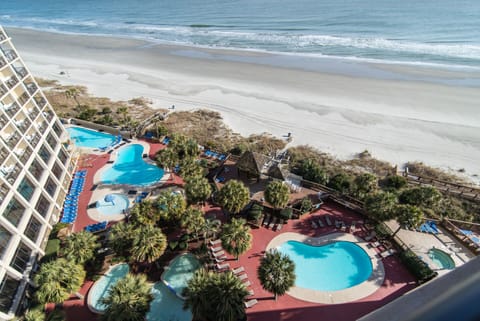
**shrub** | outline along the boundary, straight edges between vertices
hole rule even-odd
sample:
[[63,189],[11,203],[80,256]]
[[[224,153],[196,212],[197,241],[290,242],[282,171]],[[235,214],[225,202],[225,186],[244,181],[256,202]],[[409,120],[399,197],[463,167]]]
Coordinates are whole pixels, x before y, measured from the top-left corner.
[[172,251],[173,251],[177,248],[178,244],[178,241],[170,241],[168,244],[168,248]]
[[182,243],[181,241],[178,245],[178,249],[183,251],[183,250],[187,249],[188,245],[187,242],[182,241]]
[[301,202],[300,206],[300,210],[302,214],[306,213],[311,211],[313,206],[311,199],[308,197],[304,197]]
[[291,208],[284,208],[279,212],[279,216],[281,219],[288,220],[292,217],[293,212]]
[[428,265],[411,250],[406,250],[400,254],[400,258],[407,268],[417,279],[419,283],[423,283],[435,277],[438,273],[433,271]]
[[61,243],[59,239],[50,239],[47,243],[45,250],[45,254],[42,259],[41,262],[43,263],[51,261],[57,258],[58,252],[60,248],[60,243]]

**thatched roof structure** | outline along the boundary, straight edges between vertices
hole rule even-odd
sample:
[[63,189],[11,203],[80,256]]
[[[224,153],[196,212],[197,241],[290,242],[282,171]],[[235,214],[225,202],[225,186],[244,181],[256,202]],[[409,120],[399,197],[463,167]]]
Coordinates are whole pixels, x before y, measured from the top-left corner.
[[269,159],[266,155],[263,155],[255,152],[247,151],[242,154],[238,161],[236,165],[239,171],[245,173],[250,177],[259,177],[264,170],[264,166],[268,163]]

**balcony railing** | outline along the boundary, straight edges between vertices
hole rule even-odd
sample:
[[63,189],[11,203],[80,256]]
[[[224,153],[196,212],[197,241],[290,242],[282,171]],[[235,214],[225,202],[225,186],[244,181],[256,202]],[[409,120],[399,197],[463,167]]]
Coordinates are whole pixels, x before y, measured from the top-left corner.
[[8,91],[6,87],[4,86],[6,85],[0,84],[0,97],[3,97],[7,92]]
[[49,123],[52,120],[54,115],[52,111],[45,111],[47,112],[43,112],[43,114],[48,121]]
[[21,168],[19,165],[15,165],[12,171],[9,172],[5,177],[10,184],[13,184],[18,176],[21,170]]
[[0,163],[3,163],[9,155],[9,152],[5,149],[3,147],[0,151]]
[[37,104],[37,105],[40,109],[44,109],[43,108],[46,104],[47,103],[45,99],[46,98],[40,97],[42,96],[38,96],[34,98],[36,99],[35,100]]
[[28,113],[29,117],[33,120],[36,118],[39,113],[39,112],[38,108],[34,107],[32,107],[28,109]]
[[10,89],[14,87],[19,81],[15,76],[11,76],[6,82],[7,85]]
[[26,104],[30,97],[27,92],[23,92],[21,96],[20,95],[19,100],[22,106]]
[[36,92],[38,88],[36,84],[32,82],[33,83],[24,83],[27,89],[30,94],[30,95],[34,95],[35,91]]
[[0,57],[0,68],[4,67],[7,63],[3,57]]
[[28,146],[20,157],[19,157],[21,162],[24,164],[26,163],[32,154],[32,149],[29,147]]
[[6,39],[7,39],[7,37],[5,33],[1,30],[0,31],[0,42]]
[[6,125],[8,121],[7,117],[3,114],[0,114],[0,125],[1,125],[0,127],[2,128]]
[[37,127],[39,128],[37,128],[40,133],[43,133],[46,129],[48,125],[46,121],[44,121]]
[[4,50],[4,54],[9,62],[12,62],[14,60],[18,57],[17,53],[12,49],[7,49],[9,50]]
[[16,102],[14,102],[9,105],[5,106],[4,104],[2,108],[10,117],[13,117],[20,108]]
[[39,141],[40,141],[41,136],[37,134],[32,134],[34,135],[28,135],[24,138],[33,146],[37,146]]
[[8,146],[12,149],[14,148],[18,141],[20,137],[21,136],[17,133],[19,132],[14,132],[13,134],[9,136],[7,141],[6,142]]
[[27,118],[23,120],[18,122],[15,122],[16,126],[22,131],[20,132],[24,132],[30,127],[31,121]]
[[21,80],[22,79],[26,77],[28,73],[26,69],[27,68],[21,67],[14,67],[15,71]]

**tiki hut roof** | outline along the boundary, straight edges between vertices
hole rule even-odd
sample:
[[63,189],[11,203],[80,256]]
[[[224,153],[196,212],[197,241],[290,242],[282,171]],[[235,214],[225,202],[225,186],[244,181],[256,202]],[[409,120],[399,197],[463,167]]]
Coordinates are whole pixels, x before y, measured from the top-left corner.
[[241,171],[245,172],[251,175],[258,176],[262,173],[264,166],[269,160],[268,156],[257,153],[256,152],[246,151],[242,155],[237,162],[237,168]]

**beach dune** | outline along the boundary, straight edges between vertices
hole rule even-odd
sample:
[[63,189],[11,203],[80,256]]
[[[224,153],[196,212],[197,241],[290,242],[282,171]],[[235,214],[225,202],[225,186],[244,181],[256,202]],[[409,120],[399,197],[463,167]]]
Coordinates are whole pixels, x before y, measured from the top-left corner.
[[[295,58],[260,52],[224,50],[155,44],[140,40],[93,36],[70,35],[9,28],[7,32],[14,38],[14,43],[31,71],[37,77],[59,80],[63,84],[85,85],[93,95],[125,100],[141,96],[151,99],[154,107],[168,107],[172,105],[181,110],[206,108],[218,111],[233,130],[242,134],[268,132],[280,137],[290,131],[294,138],[292,144],[307,144],[341,158],[351,157],[356,153],[367,150],[375,157],[399,166],[408,161],[422,161],[432,166],[455,170],[464,169],[469,175],[480,174],[480,91],[477,85],[480,81],[480,74],[474,71],[422,69],[406,66],[379,65],[348,61],[336,62],[339,72],[332,72],[330,60],[312,62],[306,58],[296,58],[295,65],[287,63]],[[468,86],[464,85],[464,79],[472,79]],[[322,62],[327,72],[322,73]]]

